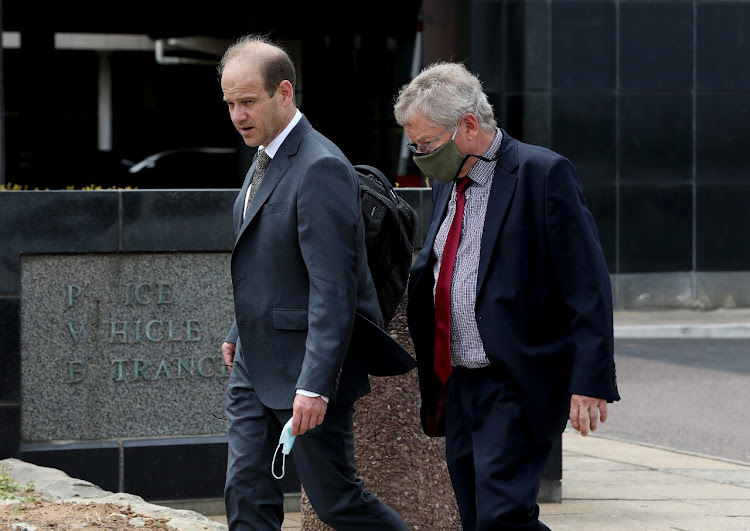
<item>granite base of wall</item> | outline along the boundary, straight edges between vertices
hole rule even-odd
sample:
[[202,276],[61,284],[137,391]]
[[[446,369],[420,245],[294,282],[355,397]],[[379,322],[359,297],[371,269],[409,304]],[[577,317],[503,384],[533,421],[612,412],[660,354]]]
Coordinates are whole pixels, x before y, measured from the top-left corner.
[[8,404],[0,404],[0,459],[9,456],[15,456],[20,442],[20,429],[21,409],[20,404],[14,403]]
[[659,310],[682,309],[710,310],[724,308],[750,307],[750,272],[743,271],[729,272],[691,272],[617,274],[611,275],[615,308],[623,310]]
[[[18,457],[25,462],[61,470],[70,476],[86,480],[108,491],[121,492],[137,495],[148,501],[163,502],[182,502],[192,508],[196,505],[189,500],[223,499],[228,447],[224,436],[209,437],[198,437],[86,442],[43,444],[22,444]],[[284,493],[294,495],[301,491],[293,461],[287,463],[287,472],[280,485]]]

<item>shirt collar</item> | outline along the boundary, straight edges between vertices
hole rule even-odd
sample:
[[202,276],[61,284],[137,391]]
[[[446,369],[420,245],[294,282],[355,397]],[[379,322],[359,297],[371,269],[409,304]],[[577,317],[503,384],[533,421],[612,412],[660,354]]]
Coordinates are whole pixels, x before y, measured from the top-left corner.
[[477,159],[475,164],[472,167],[467,176],[471,178],[477,185],[482,186],[488,184],[491,180],[497,160],[496,157],[499,151],[503,138],[502,131],[496,127],[496,134],[490,146],[483,155],[486,158],[495,160],[485,161],[481,159]]
[[302,114],[298,108],[293,118],[280,134],[276,137],[266,146],[262,146],[269,157],[273,158],[283,142],[292,130],[299,122],[301,120]]

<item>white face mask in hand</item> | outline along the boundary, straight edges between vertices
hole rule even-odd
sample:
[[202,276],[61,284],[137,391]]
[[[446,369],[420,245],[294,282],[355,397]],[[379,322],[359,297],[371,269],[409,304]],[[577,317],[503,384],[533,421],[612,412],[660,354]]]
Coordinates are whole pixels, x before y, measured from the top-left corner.
[[[292,435],[292,422],[293,418],[290,418],[288,422],[283,426],[277,447],[275,451],[271,466],[271,470],[274,477],[279,480],[283,478],[285,473],[285,461],[286,457],[291,451],[296,437]],[[282,449],[282,471],[280,476],[276,476],[274,467],[277,454],[280,448]]]

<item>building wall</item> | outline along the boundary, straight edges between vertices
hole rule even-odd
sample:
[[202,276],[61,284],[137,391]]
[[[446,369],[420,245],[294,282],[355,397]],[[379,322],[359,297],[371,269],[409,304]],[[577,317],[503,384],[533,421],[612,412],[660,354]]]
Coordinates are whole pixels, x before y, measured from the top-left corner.
[[540,1],[530,0],[476,1],[457,0],[445,2],[425,1],[425,63],[446,58],[446,51],[430,44],[430,33],[446,33],[437,3],[470,10],[470,19],[453,33],[469,35],[468,53],[460,37],[453,40],[454,59],[464,60],[480,77],[495,107],[499,122],[514,138],[549,147],[571,159],[580,174],[588,204],[595,215],[610,273],[623,278],[641,274],[679,284],[690,283],[688,298],[699,299],[702,273],[750,271],[750,245],[745,244],[750,222],[750,94],[750,3],[742,1],[643,0]]

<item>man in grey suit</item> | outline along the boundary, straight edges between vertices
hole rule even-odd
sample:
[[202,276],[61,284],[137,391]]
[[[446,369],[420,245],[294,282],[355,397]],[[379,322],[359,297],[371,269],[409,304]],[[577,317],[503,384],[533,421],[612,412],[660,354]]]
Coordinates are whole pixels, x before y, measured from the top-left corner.
[[408,529],[398,514],[365,490],[353,464],[353,403],[370,390],[364,357],[350,350],[356,312],[382,326],[377,297],[367,263],[357,177],[350,162],[332,142],[313,129],[295,105],[295,69],[285,51],[262,36],[245,36],[228,48],[220,63],[221,85],[232,122],[248,146],[260,146],[234,207],[234,220],[237,236],[231,263],[236,320],[222,347],[225,363],[232,367],[227,402],[229,456],[225,492],[225,502],[230,530],[279,529],[283,520],[283,494],[272,476],[272,462],[283,425],[292,417],[292,435],[297,436],[292,453],[299,478],[314,509],[323,522],[336,529]]

